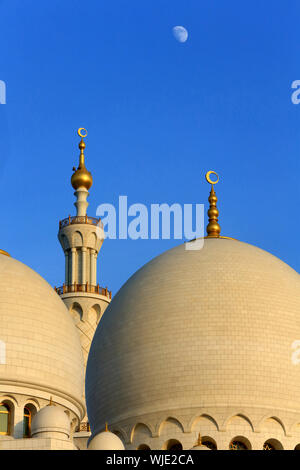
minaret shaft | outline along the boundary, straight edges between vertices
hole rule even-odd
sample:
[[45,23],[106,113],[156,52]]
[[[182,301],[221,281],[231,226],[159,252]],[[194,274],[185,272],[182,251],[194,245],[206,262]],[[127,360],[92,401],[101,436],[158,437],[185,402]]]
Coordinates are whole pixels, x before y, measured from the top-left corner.
[[58,237],[64,251],[65,259],[65,275],[64,286],[71,286],[75,284],[87,284],[90,286],[96,286],[97,282],[97,259],[99,251],[102,245],[103,240],[97,237],[97,227],[86,224],[71,224],[70,226],[64,227],[59,230]]
[[65,256],[65,277],[64,286],[71,286],[75,284],[87,284],[90,286],[95,286],[97,283],[96,279],[97,267],[97,256],[98,254],[94,248],[82,246],[80,247],[74,247],[70,249],[66,249],[64,252]]
[[[85,145],[81,128],[78,132],[81,138],[79,145],[80,150],[79,165],[72,175],[71,182],[75,192],[76,200],[74,204],[76,208],[76,216],[67,218],[60,221],[58,237],[65,256],[65,278],[63,286],[56,289],[69,311],[79,332],[85,367],[86,365],[91,342],[98,323],[111,300],[111,292],[106,288],[100,287],[97,281],[97,258],[103,242],[103,232],[101,220],[87,216],[88,201],[87,203],[88,192],[93,182],[91,173],[85,168],[84,153]],[[82,430],[88,429],[86,416],[82,424]]]
[[77,212],[77,214],[76,215],[80,217],[85,216],[87,212],[87,208],[89,204],[87,201],[87,198],[89,194],[87,190],[83,187],[79,187],[75,192],[74,195],[75,195],[77,199],[75,203],[74,204],[76,208]]

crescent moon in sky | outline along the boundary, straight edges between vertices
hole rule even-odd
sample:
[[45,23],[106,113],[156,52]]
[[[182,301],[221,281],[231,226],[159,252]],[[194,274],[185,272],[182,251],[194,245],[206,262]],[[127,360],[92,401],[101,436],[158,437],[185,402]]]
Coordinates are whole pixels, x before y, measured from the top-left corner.
[[[219,178],[218,174],[214,171],[208,171],[206,174],[206,178],[207,182],[213,185],[218,183],[219,182]],[[215,175],[216,177],[217,175],[217,179],[216,181],[212,181],[210,177],[211,174]]]
[[173,34],[176,40],[179,42],[183,43],[187,41],[188,37],[188,31],[182,26],[177,26],[173,27]]

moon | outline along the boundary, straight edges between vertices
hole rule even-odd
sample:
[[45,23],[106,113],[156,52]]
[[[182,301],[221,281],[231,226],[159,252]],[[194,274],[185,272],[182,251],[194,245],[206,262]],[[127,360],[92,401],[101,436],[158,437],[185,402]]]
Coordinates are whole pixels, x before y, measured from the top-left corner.
[[177,41],[183,43],[187,41],[188,37],[188,31],[182,26],[175,26],[172,31],[174,36]]

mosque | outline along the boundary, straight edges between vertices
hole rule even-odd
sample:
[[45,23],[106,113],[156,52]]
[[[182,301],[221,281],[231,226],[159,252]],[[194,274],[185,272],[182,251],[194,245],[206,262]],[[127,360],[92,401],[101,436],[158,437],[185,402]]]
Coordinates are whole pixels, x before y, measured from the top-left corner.
[[293,346],[300,338],[300,279],[298,273],[273,255],[252,245],[221,235],[215,183],[207,176],[210,183],[207,235],[201,250],[186,250],[184,244],[175,247],[152,260],[134,274],[112,299],[111,292],[97,283],[97,259],[103,240],[101,221],[87,215],[87,196],[93,180],[85,165],[85,130],[80,128],[79,163],[70,180],[75,191],[77,213],[59,222],[58,238],[65,255],[65,283],[54,289],[39,275],[4,251],[0,251],[0,449],[61,450],[190,450],[300,450],[300,391],[299,368],[293,357]]

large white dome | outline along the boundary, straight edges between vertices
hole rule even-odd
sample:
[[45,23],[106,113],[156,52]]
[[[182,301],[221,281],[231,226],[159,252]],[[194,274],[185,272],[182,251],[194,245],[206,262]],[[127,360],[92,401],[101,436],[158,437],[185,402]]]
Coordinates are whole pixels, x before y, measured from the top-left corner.
[[17,393],[24,394],[31,397],[41,397],[48,398],[52,395],[55,401],[72,410],[79,417],[84,414],[84,406],[82,401],[84,377],[83,357],[78,332],[64,304],[48,283],[34,271],[20,262],[10,257],[0,254],[0,339],[5,348],[5,356],[0,363],[0,395],[13,396]]
[[235,240],[221,238],[205,240],[203,250],[186,250],[183,244],[154,259],[132,276],[116,295],[104,314],[96,331],[89,355],[86,379],[86,394],[88,413],[93,435],[97,434],[107,421],[112,429],[124,429],[129,443],[135,423],[146,423],[153,437],[158,435],[159,423],[169,416],[178,417],[187,433],[191,429],[193,416],[209,411],[215,414],[219,429],[224,425],[226,414],[242,412],[251,418],[251,429],[259,425],[261,419],[269,413],[285,414],[288,427],[300,416],[300,391],[299,368],[292,361],[292,343],[300,337],[300,275],[277,258],[259,248]]

